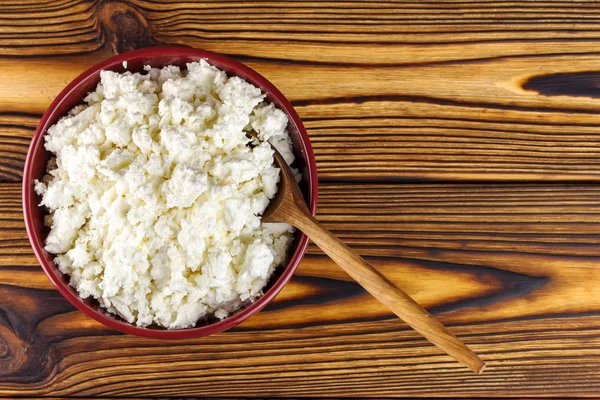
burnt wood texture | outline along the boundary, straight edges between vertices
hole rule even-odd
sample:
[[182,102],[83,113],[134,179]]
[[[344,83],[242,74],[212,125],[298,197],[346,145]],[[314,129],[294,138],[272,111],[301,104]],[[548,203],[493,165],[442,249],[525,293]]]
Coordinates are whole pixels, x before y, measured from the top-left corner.
[[[160,1],[0,0],[0,397],[125,396],[324,397],[507,396],[600,396],[600,187],[600,3],[556,1],[416,1],[270,2],[266,1],[200,2]],[[52,286],[33,256],[23,224],[20,184],[25,155],[32,134],[44,110],[63,87],[86,68],[118,52],[162,44],[187,45],[226,54],[251,66],[272,81],[293,103],[307,127],[316,154],[320,182],[319,221],[427,309],[479,355],[489,365],[483,375],[475,376],[413,331],[367,293],[312,244],[295,277],[266,309],[228,332],[194,340],[166,342],[123,335],[102,326],[74,309]]]

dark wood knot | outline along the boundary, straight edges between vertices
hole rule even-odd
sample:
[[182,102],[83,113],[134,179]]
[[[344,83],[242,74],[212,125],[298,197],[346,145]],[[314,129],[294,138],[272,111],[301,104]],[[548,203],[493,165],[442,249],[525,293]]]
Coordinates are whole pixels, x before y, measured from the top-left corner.
[[4,359],[8,359],[10,356],[10,348],[7,343],[6,344],[2,338],[0,338],[0,360]]
[[527,91],[532,91],[544,96],[565,96],[595,98],[600,98],[600,72],[592,71],[582,71],[580,72],[556,73],[552,74],[540,75],[530,77],[522,83],[522,88]]
[[29,346],[26,342],[21,339],[10,329],[4,325],[0,325],[0,374],[3,372],[13,372],[21,370],[28,363],[28,357],[32,353],[28,354]]
[[115,53],[120,53],[139,48],[148,47],[153,44],[152,34],[150,26],[148,22],[141,12],[132,6],[123,2],[114,1],[103,3],[99,9],[99,17],[102,27],[105,39],[106,46]]

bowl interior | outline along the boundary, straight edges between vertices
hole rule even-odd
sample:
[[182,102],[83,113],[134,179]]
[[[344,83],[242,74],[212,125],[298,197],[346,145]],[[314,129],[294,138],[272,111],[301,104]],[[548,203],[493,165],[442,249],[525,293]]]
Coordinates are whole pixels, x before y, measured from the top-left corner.
[[[75,306],[97,320],[113,328],[129,333],[145,336],[163,338],[181,338],[201,336],[228,329],[261,309],[278,293],[291,277],[306,249],[308,238],[299,232],[288,256],[287,265],[277,268],[264,291],[264,295],[253,303],[245,306],[221,321],[211,320],[201,320],[195,328],[180,330],[167,330],[159,327],[139,328],[103,311],[94,299],[81,299],[73,288],[68,285],[69,277],[62,274],[53,262],[53,255],[43,249],[48,230],[42,222],[48,211],[38,205],[42,199],[33,190],[35,179],[41,180],[46,173],[46,165],[50,155],[45,149],[43,137],[49,127],[55,123],[71,109],[81,103],[86,94],[95,89],[100,79],[100,70],[110,70],[121,73],[127,71],[142,72],[145,65],[160,68],[167,65],[178,65],[183,71],[187,63],[204,59],[230,76],[238,76],[258,86],[267,96],[267,100],[273,103],[288,114],[289,122],[288,127],[296,160],[294,164],[302,173],[301,189],[314,216],[316,208],[316,171],[312,149],[305,130],[298,116],[284,96],[268,81],[250,68],[223,56],[197,49],[174,47],[165,47],[138,50],[122,54],[107,60],[86,71],[65,88],[45,113],[34,135],[27,159],[23,181],[23,198],[25,218],[29,237],[37,257],[45,271],[62,294]],[[127,62],[127,69],[122,64],[123,60]]]

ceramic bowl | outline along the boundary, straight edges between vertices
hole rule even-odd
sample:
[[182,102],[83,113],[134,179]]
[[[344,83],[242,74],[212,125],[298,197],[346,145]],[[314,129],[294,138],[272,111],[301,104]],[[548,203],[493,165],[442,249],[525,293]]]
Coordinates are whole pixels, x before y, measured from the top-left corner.
[[[44,148],[44,136],[48,128],[75,106],[81,103],[86,94],[95,89],[100,79],[100,70],[142,72],[145,65],[160,68],[167,65],[177,65],[184,69],[187,63],[203,59],[232,76],[238,76],[260,88],[267,95],[267,99],[286,113],[289,119],[288,129],[293,143],[293,149],[296,156],[295,166],[303,173],[302,189],[311,212],[315,215],[317,202],[317,177],[315,159],[308,135],[298,115],[290,103],[278,89],[260,74],[243,64],[225,56],[193,48],[171,46],[148,48],[127,52],[108,59],[92,67],[73,80],[57,97],[44,114],[35,132],[27,155],[23,179],[23,207],[27,232],[35,254],[46,274],[64,297],[82,312],[109,327],[129,334],[162,339],[182,339],[203,336],[223,331],[240,323],[266,306],[282,289],[292,276],[306,251],[308,238],[299,231],[291,249],[286,265],[278,267],[265,289],[263,296],[222,320],[207,320],[199,322],[195,328],[176,330],[153,327],[144,328],[138,327],[106,312],[92,299],[81,299],[76,291],[68,284],[70,278],[61,273],[53,261],[54,256],[43,249],[48,230],[42,222],[48,210],[39,206],[41,199],[34,191],[34,181],[42,179],[46,172],[46,164],[50,155]],[[127,69],[122,65],[127,62]]]

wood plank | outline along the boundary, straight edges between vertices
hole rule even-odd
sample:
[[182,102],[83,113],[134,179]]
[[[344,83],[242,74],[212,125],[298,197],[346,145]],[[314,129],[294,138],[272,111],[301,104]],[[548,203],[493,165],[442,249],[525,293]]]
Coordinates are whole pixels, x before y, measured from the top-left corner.
[[229,332],[200,339],[178,342],[147,340],[114,333],[74,310],[51,286],[36,263],[26,240],[20,209],[20,187],[16,184],[0,184],[0,363],[0,395],[158,396],[163,395],[244,396],[250,389],[255,396],[429,395],[434,396],[556,395],[595,394],[600,384],[596,361],[600,345],[600,311],[598,263],[600,259],[600,216],[599,189],[595,185],[553,184],[539,185],[517,184],[474,185],[458,184],[321,184],[318,219],[435,314],[488,362],[486,373],[476,377],[436,350],[368,295],[313,246],[292,281],[266,309]]
[[[364,69],[371,64],[347,65],[309,65],[238,57],[272,81],[303,113],[304,118],[322,117],[324,110],[346,107],[332,116],[358,117],[365,104],[370,105],[376,113],[368,116],[404,116],[409,103],[415,111],[407,114],[435,117],[438,107],[455,112],[455,117],[468,117],[487,109],[491,117],[507,122],[550,122],[561,121],[565,124],[597,124],[596,109],[599,92],[594,85],[597,74],[587,72],[589,65],[599,62],[600,55],[577,55],[571,56],[549,55],[544,57],[527,56],[512,58],[487,59],[465,63],[425,63],[421,65],[406,65],[376,66]],[[4,112],[41,114],[65,85],[90,66],[111,55],[106,50],[87,55],[66,57],[44,57],[25,59],[20,62],[22,68],[16,70],[10,58],[0,58],[0,66],[5,84],[0,93],[0,109]],[[42,76],[47,79],[42,90],[36,84]],[[22,69],[27,70],[28,76],[22,76]],[[433,108],[427,115],[427,108]]]
[[[561,53],[596,52],[592,39],[598,39],[597,21],[600,15],[600,8],[595,2],[575,3],[565,1],[549,2],[533,2],[521,1],[488,3],[479,1],[458,3],[405,1],[370,4],[366,2],[321,2],[299,1],[292,5],[275,2],[177,2],[136,0],[131,2],[109,2],[101,4],[79,0],[52,2],[6,2],[0,15],[0,34],[8,34],[0,44],[1,54],[15,56],[59,54],[77,54],[104,46],[110,38],[99,33],[111,24],[111,17],[101,18],[98,9],[105,8],[115,11],[123,4],[140,11],[147,22],[157,43],[181,43],[229,53],[260,57],[305,61],[315,59],[331,62],[363,62],[367,53],[371,62],[395,63],[406,57],[431,57],[431,44],[452,46],[433,51],[440,60],[455,58],[457,48],[465,59],[498,56],[504,54],[518,55],[555,53],[558,45]],[[117,15],[130,34],[137,28],[138,17],[124,12]],[[58,32],[69,32],[70,44]],[[22,29],[21,36],[13,36],[16,28]],[[481,43],[493,44],[487,48],[478,48]],[[326,52],[315,51],[315,46],[321,46]],[[97,35],[93,41],[84,34]],[[383,51],[372,52],[374,46]],[[84,31],[74,32],[76,26]]]

